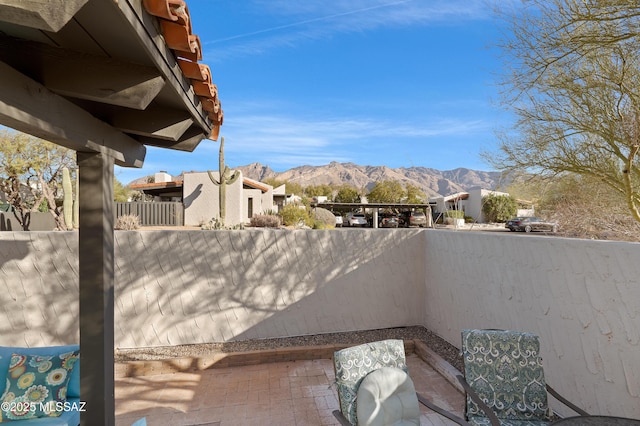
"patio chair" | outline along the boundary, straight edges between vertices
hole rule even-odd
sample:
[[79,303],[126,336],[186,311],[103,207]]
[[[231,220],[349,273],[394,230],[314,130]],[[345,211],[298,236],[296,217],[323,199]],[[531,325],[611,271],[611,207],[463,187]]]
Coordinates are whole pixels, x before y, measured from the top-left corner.
[[539,337],[531,333],[501,330],[462,330],[462,351],[464,367],[464,378],[458,375],[458,379],[467,392],[465,415],[471,425],[510,426],[543,426],[551,423],[551,413],[547,401],[547,392],[551,393],[554,397],[580,415],[589,414],[568,401],[547,385],[545,381],[542,360],[539,354]]
[[403,340],[390,339],[382,341],[364,344],[334,352],[334,366],[340,409],[332,412],[343,426],[360,425],[420,425],[420,413],[419,402],[435,410],[461,425],[469,425],[465,420],[441,409],[416,393],[413,383],[408,374]]

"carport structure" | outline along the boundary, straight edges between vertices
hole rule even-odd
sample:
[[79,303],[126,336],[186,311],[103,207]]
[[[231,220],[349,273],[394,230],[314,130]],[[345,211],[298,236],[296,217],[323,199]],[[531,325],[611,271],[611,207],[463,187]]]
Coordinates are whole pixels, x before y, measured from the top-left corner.
[[142,167],[147,145],[192,152],[204,138],[217,139],[223,115],[209,67],[199,62],[202,58],[200,39],[194,34],[187,5],[181,0],[0,0],[0,124],[48,140],[76,151],[79,171],[80,224],[79,237],[79,323],[82,354],[81,382],[82,400],[86,402],[87,411],[81,414],[81,425],[114,424],[114,269],[113,192],[114,164],[129,167]]
[[311,203],[311,207],[319,207],[329,209],[361,209],[364,211],[367,209],[372,210],[373,216],[373,228],[378,228],[378,217],[380,209],[392,209],[405,210],[422,209],[427,213],[428,227],[432,227],[433,225],[431,214],[432,210],[432,204],[418,204],[396,203],[350,203],[328,202]]

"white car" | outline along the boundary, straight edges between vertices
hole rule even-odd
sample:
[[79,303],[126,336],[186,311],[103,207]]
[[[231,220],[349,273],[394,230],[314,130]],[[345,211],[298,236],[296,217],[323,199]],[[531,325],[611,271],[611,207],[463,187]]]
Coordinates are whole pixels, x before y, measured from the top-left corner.
[[342,227],[343,225],[343,219],[340,213],[334,212],[335,218],[335,227]]
[[368,224],[366,217],[364,213],[346,213],[344,220],[344,226],[355,227],[353,226],[366,227]]

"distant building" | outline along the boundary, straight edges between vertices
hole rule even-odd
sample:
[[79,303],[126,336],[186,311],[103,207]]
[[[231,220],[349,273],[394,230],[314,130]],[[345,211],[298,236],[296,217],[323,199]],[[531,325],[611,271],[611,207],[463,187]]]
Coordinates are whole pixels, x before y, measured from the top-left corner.
[[[198,226],[220,216],[219,193],[219,187],[213,183],[206,172],[194,172],[184,173],[180,178],[175,178],[165,172],[159,172],[154,175],[154,182],[130,185],[130,187],[152,196],[156,202],[165,201],[181,202],[184,207],[184,226]],[[232,184],[226,185],[226,204],[225,225],[231,226],[243,223],[248,223],[253,215],[276,211],[280,208],[277,202],[283,202],[285,189],[283,185],[275,189],[270,185],[241,176]],[[215,178],[219,176],[219,172],[212,172]]]
[[[473,217],[477,223],[485,223],[485,218],[482,209],[483,198],[489,195],[509,196],[508,193],[477,188],[465,192],[461,192],[445,196],[430,197],[429,201],[435,203],[436,207],[435,209],[436,213],[444,214],[445,211],[456,210],[463,211],[465,216]],[[533,214],[526,214],[530,216]]]

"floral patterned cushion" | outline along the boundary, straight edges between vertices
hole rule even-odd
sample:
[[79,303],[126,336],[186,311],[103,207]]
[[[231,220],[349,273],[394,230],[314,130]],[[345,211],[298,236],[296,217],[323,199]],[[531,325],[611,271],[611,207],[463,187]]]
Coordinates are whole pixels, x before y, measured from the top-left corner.
[[361,382],[368,373],[383,367],[395,367],[407,372],[407,368],[403,340],[390,339],[383,341],[368,343],[334,352],[334,365],[337,389],[340,402],[340,408],[342,413],[351,424],[357,424],[356,405],[356,395]]
[[67,388],[73,367],[79,356],[79,351],[72,351],[54,355],[28,355],[16,353],[12,355],[6,380],[6,387],[0,399],[2,406],[0,413],[0,422],[31,419],[41,417],[58,417],[62,413],[57,404],[66,401]]
[[[539,344],[538,337],[530,333],[498,330],[462,330],[462,351],[464,363],[465,379],[480,397],[490,407],[505,426],[546,425],[550,420],[547,399],[547,394],[542,361],[539,355]],[[467,416],[472,423],[479,425],[489,424],[483,411],[467,396]]]
[[[528,420],[499,419],[501,426],[548,426],[550,421]],[[471,416],[468,420],[469,423],[474,426],[491,426],[491,423],[488,417]]]

